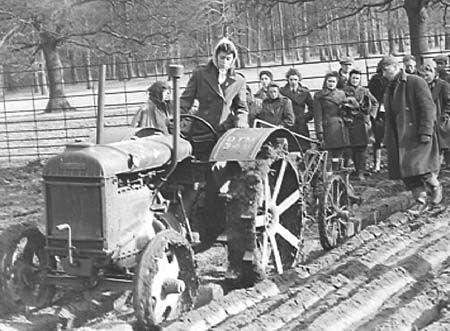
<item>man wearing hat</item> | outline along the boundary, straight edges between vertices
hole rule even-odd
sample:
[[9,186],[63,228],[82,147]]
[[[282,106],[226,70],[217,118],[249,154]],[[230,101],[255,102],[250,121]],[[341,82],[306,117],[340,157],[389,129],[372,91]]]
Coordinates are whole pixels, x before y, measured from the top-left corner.
[[343,57],[345,58],[341,58],[339,62],[341,67],[338,72],[339,76],[337,87],[339,89],[341,89],[345,87],[349,77],[349,74],[352,69],[352,67],[354,63],[353,59],[349,57]]
[[441,55],[437,55],[433,60],[435,61],[436,65],[436,70],[439,76],[439,78],[449,83],[450,83],[450,76],[446,69],[447,65],[448,57],[445,55],[439,54]]
[[[411,192],[416,202],[409,211],[413,215],[420,215],[432,206],[440,203],[442,199],[442,187],[437,177],[440,166],[439,147],[438,138],[436,130],[436,108],[430,91],[425,80],[415,75],[407,74],[400,66],[397,60],[390,55],[382,59],[380,65],[384,76],[389,82],[384,98],[385,110],[385,143],[387,150],[389,179],[402,179],[405,185]],[[426,194],[430,191],[430,197]]]

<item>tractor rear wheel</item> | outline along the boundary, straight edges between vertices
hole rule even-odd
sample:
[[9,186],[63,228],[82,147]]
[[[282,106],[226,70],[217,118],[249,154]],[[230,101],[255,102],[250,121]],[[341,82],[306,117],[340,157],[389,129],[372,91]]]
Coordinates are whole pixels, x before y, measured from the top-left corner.
[[51,285],[46,285],[42,283],[48,270],[54,267],[56,263],[53,256],[48,256],[44,250],[45,244],[45,237],[39,230],[36,222],[26,222],[13,225],[3,231],[0,237],[0,300],[5,304],[1,305],[10,312],[26,311],[30,309],[46,307],[50,304],[55,292],[55,287]]
[[183,312],[192,309],[198,286],[192,250],[188,242],[178,233],[172,230],[162,230],[151,240],[142,253],[135,273],[133,299],[134,310],[137,318],[139,328],[147,330],[164,322],[176,319]]

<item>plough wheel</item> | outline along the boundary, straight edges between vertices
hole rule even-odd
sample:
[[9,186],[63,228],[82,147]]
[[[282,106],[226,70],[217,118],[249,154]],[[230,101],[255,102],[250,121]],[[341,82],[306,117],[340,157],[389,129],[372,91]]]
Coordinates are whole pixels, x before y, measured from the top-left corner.
[[297,171],[291,162],[287,159],[282,158],[276,161],[271,165],[270,170],[264,180],[264,191],[262,208],[259,211],[256,220],[257,229],[263,230],[258,232],[257,245],[261,252],[261,265],[263,270],[267,270],[270,265],[274,265],[278,274],[282,274],[285,268],[291,268],[295,262],[296,255],[301,245],[301,238],[302,224],[301,213],[299,205],[300,194]]
[[183,312],[192,308],[198,285],[196,276],[192,250],[188,242],[178,233],[172,230],[162,230],[149,243],[142,253],[135,274],[133,298],[133,304],[139,328],[147,330],[163,322],[175,319]]
[[347,186],[343,178],[337,175],[332,175],[325,184],[325,188],[323,194],[320,198],[318,216],[318,225],[321,245],[325,250],[329,250],[337,246],[345,237],[346,227],[350,214],[349,207],[349,200]]

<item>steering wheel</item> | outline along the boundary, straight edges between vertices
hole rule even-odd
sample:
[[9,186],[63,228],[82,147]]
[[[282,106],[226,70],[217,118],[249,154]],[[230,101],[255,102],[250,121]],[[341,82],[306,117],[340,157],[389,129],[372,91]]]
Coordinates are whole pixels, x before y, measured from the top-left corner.
[[[191,142],[202,142],[211,141],[215,142],[218,140],[218,136],[217,132],[208,121],[196,115],[188,114],[180,114],[180,133],[181,137]],[[200,134],[196,134],[192,132],[192,127],[195,122],[200,123],[202,128],[206,128],[209,132]],[[173,124],[173,118],[169,121]]]
[[[184,139],[190,142],[193,148],[193,154],[198,160],[202,160],[207,161],[211,151],[218,139],[218,135],[217,132],[208,121],[196,115],[188,114],[180,114],[180,136]],[[200,132],[205,131],[205,133],[201,133],[199,134],[193,131],[194,124],[200,124]],[[173,119],[171,119],[171,123],[173,124]],[[205,128],[205,130],[201,129]]]

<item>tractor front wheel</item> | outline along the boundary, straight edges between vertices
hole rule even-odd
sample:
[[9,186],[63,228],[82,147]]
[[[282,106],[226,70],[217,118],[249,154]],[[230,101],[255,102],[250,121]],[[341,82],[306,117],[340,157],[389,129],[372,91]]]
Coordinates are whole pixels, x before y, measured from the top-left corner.
[[149,243],[142,253],[136,270],[134,283],[133,304],[139,328],[147,330],[164,322],[176,319],[183,312],[192,309],[198,286],[192,250],[188,242],[178,233],[172,230],[162,230]]
[[44,252],[45,242],[45,237],[39,230],[36,222],[26,222],[10,226],[3,231],[0,237],[0,300],[5,304],[1,305],[10,312],[26,311],[35,308],[41,308],[49,305],[54,295],[55,287],[51,285],[44,285],[45,274],[56,264],[54,256],[49,256]]

